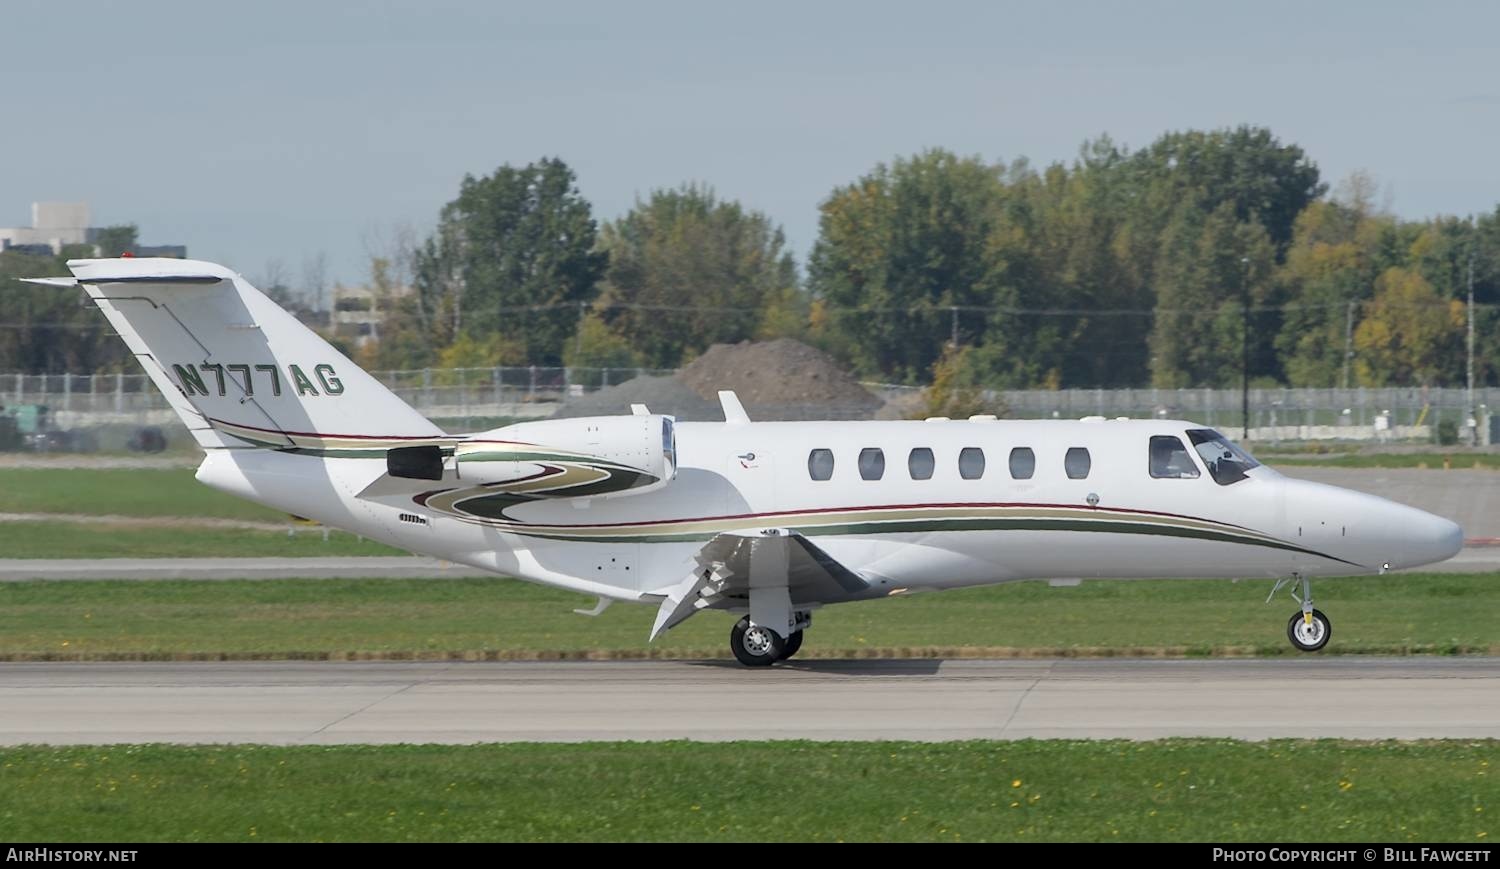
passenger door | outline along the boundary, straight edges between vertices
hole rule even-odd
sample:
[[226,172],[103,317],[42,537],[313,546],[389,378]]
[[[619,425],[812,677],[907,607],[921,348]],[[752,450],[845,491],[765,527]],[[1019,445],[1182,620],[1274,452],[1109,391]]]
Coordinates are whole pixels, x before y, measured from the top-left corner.
[[729,502],[726,506],[726,512],[731,515],[768,512],[775,509],[775,486],[774,465],[771,454],[763,449],[757,449],[753,443],[741,443],[726,459],[725,476],[731,487],[728,496]]

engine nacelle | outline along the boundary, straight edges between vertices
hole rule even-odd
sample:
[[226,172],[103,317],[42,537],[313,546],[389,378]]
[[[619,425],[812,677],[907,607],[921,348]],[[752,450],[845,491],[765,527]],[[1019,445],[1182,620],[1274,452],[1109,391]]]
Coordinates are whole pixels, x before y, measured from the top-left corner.
[[524,422],[475,435],[456,444],[452,452],[457,478],[465,484],[482,486],[493,492],[532,498],[572,498],[617,496],[650,492],[665,486],[676,474],[675,436],[672,418],[660,415],[594,417]]

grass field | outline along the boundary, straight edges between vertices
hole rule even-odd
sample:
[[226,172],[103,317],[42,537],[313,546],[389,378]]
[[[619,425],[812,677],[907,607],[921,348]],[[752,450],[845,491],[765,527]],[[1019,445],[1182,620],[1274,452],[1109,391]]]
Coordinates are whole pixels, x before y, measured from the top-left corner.
[[[732,616],[714,612],[699,614],[650,646],[646,641],[655,608],[620,603],[594,619],[571,613],[594,602],[580,595],[509,580],[350,580],[38,582],[0,584],[0,659],[284,657],[500,658],[613,656],[724,657]],[[1287,597],[1262,606],[1270,582],[1180,581],[1087,582],[1069,589],[1033,582],[834,606],[818,611],[802,651],[803,657],[1079,654],[1294,654],[1285,637],[1285,624],[1297,606]],[[1315,586],[1319,608],[1330,614],[1335,629],[1326,653],[1495,653],[1500,650],[1500,575],[1412,575],[1319,581]]]
[[217,491],[197,482],[192,469],[26,469],[0,468],[0,512],[23,513],[74,513],[100,515],[200,517],[284,522],[286,515]]
[[340,531],[331,531],[326,542],[320,529],[307,529],[290,536],[286,532],[194,527],[140,526],[103,522],[97,523],[25,521],[0,523],[0,558],[149,558],[259,556],[355,556],[404,555],[408,553]]
[[[234,520],[277,524],[290,523],[287,515],[219,492],[197,482],[191,469],[11,469],[0,469],[0,512],[128,517],[159,520],[160,525],[30,521],[0,523],[0,558],[214,557],[253,557],[398,555],[406,552],[333,530],[325,543],[320,528],[302,528],[292,537],[281,531],[203,527],[202,520]],[[188,520],[177,525],[172,519]]]
[[541,840],[754,841],[762,840],[995,841],[1351,841],[1489,843],[1500,806],[1495,741],[1377,743],[1285,741],[1171,740],[1151,743],[1057,741],[943,743],[599,743],[568,745],[233,747],[134,746],[0,749],[0,828],[16,841],[524,841]]

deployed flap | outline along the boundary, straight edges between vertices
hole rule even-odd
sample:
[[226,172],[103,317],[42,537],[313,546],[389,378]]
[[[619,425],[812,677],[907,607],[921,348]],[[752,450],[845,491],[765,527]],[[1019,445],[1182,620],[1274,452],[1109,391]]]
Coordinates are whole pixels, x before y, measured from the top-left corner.
[[[856,598],[870,586],[866,581],[801,534],[783,529],[767,529],[758,531],[725,532],[717,535],[700,549],[695,557],[696,569],[682,581],[667,590],[651,634],[652,639],[704,608],[750,608],[752,580],[752,555],[755,546],[776,540],[776,544],[785,546],[785,586],[792,607],[802,607]],[[780,577],[767,577],[762,564],[755,581],[780,586]]]
[[714,572],[710,569],[696,571],[670,590],[660,607],[648,640],[653,641],[660,635],[695,613],[703,599],[701,593],[713,578]]

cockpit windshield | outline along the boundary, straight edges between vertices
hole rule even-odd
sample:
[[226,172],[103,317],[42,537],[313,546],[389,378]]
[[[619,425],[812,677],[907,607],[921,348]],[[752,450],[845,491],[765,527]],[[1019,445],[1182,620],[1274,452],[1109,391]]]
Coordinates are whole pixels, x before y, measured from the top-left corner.
[[1218,485],[1230,485],[1246,478],[1246,472],[1260,465],[1254,458],[1219,432],[1209,429],[1196,429],[1185,432],[1214,480]]

